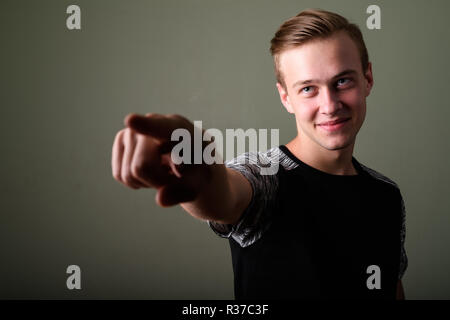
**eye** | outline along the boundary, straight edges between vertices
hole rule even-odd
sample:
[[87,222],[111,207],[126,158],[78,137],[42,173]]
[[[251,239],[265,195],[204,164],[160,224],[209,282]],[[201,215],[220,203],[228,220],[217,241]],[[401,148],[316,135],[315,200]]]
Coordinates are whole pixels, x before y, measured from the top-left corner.
[[350,82],[352,80],[348,78],[342,78],[338,80],[337,83],[339,85],[344,85]]
[[308,86],[303,88],[300,90],[300,91],[304,93],[308,93],[312,92],[312,86]]

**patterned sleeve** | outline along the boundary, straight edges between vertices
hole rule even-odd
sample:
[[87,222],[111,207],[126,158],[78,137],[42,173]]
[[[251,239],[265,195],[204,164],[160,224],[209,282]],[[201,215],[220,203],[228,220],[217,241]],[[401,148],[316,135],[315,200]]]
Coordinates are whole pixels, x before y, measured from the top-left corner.
[[400,280],[402,279],[408,266],[408,260],[405,248],[406,224],[405,225],[406,219],[405,205],[398,184],[379,172],[376,171],[362,164],[360,164],[362,168],[372,176],[378,179],[390,184],[396,188],[398,193],[400,197],[401,217],[401,229],[400,233],[401,239],[400,262],[398,278]]
[[399,280],[401,280],[404,275],[406,270],[408,266],[408,260],[405,248],[406,227],[406,216],[405,205],[402,197],[400,195],[401,199],[402,220],[401,233],[401,246],[399,276]]
[[247,152],[225,163],[225,166],[239,172],[249,181],[252,188],[252,195],[251,200],[248,206],[244,211],[240,219],[236,225],[229,225],[222,224],[212,221],[208,221],[209,225],[215,233],[221,237],[226,238],[232,237],[242,247],[246,247],[252,244],[260,238],[262,234],[268,227],[270,223],[270,208],[274,203],[273,198],[278,185],[277,177],[275,174],[269,175],[261,174],[263,165],[261,163],[266,164],[273,160],[268,158],[266,153]]

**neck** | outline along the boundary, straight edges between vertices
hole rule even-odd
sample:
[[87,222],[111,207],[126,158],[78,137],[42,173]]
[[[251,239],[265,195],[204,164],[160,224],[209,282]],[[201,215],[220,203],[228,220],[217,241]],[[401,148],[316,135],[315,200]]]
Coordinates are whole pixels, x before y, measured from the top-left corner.
[[307,138],[303,139],[298,136],[285,145],[291,152],[295,156],[303,162],[316,169],[330,174],[339,175],[356,175],[357,172],[352,163],[352,157],[354,145],[354,142],[344,148],[337,150],[329,150],[322,147],[315,143],[307,143]]

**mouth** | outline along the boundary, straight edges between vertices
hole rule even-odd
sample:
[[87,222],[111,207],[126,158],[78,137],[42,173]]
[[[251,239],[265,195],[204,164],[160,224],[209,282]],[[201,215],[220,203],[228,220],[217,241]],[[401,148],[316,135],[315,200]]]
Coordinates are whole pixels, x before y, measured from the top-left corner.
[[342,128],[348,123],[351,118],[350,117],[348,118],[344,118],[332,121],[327,122],[320,124],[318,124],[319,127],[329,132],[336,131]]

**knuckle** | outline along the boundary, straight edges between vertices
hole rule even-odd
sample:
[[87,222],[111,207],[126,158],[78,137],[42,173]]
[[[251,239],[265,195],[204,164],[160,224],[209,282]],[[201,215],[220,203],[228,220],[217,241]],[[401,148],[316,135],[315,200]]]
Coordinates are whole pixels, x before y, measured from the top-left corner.
[[126,128],[120,131],[122,132],[120,137],[123,142],[126,142],[129,136],[130,129],[128,128]]
[[145,170],[144,166],[140,163],[137,163],[132,165],[130,170],[131,172],[131,176],[135,178],[139,178],[142,177]]
[[121,179],[121,177],[120,173],[116,172],[112,172],[114,173],[112,174],[114,179],[118,181],[122,180]]
[[121,129],[123,130],[118,131],[116,135],[115,136],[115,141],[117,141],[123,137],[125,130],[126,129]]
[[132,133],[132,129],[127,127],[128,128],[123,129],[124,133],[123,133],[125,137],[129,137]]
[[124,134],[124,143],[127,144],[133,144],[133,141],[135,141],[135,132],[130,128],[126,128]]
[[121,175],[122,181],[127,184],[132,185],[133,183],[133,178],[130,173],[125,173]]

